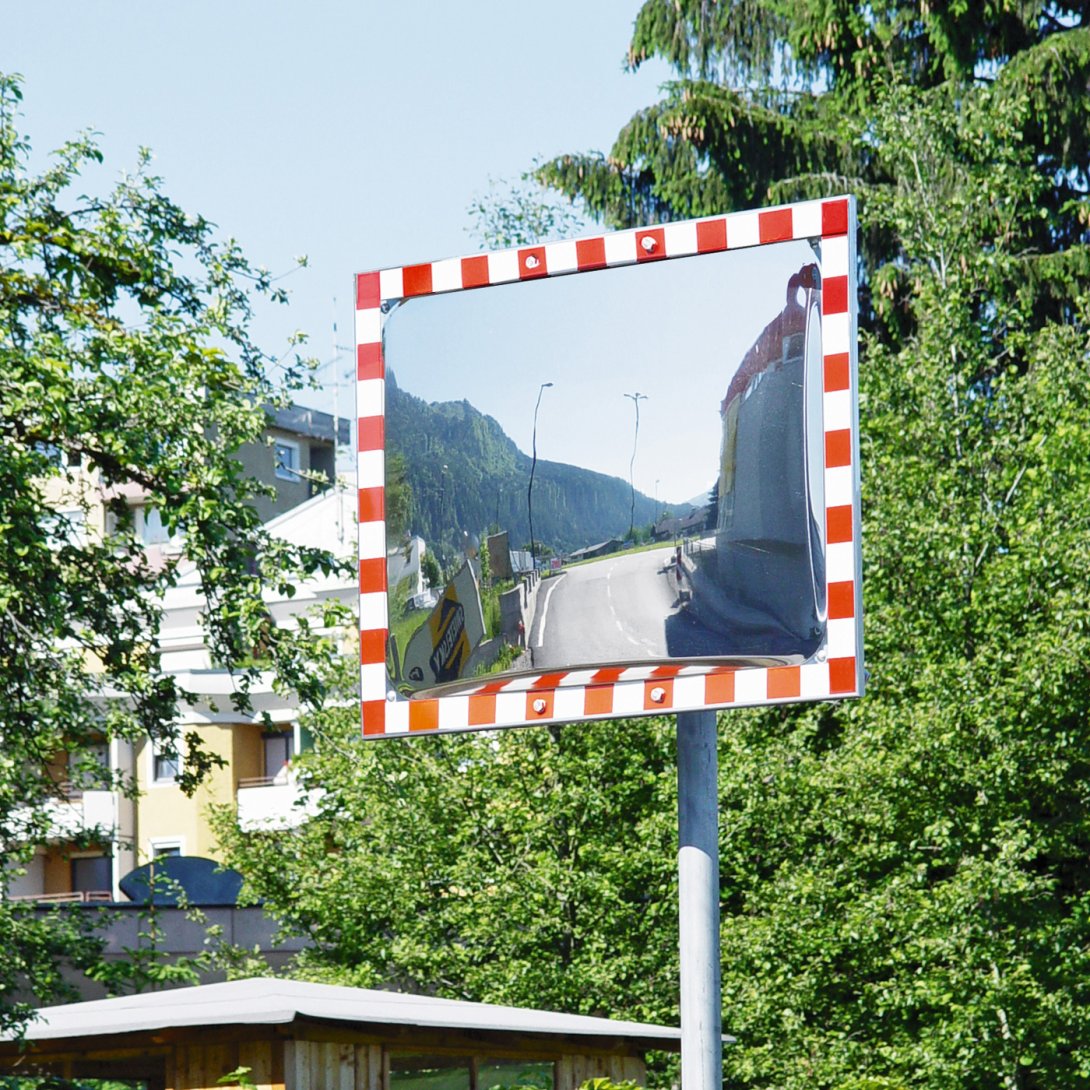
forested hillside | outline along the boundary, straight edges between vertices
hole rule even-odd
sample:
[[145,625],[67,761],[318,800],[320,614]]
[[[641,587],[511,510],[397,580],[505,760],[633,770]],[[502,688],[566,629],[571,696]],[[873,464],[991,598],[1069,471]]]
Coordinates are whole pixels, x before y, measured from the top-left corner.
[[[522,548],[530,539],[526,496],[532,459],[520,451],[492,417],[482,414],[466,401],[429,403],[400,389],[392,372],[387,374],[387,425],[390,447],[404,458],[410,494],[409,528],[429,542],[444,544],[450,554],[461,531],[509,530],[513,547]],[[538,459],[532,492],[535,541],[560,553],[626,534],[630,526],[631,494],[629,482],[571,465]],[[668,508],[657,508],[653,499],[637,492],[635,498],[635,525],[644,527]]]

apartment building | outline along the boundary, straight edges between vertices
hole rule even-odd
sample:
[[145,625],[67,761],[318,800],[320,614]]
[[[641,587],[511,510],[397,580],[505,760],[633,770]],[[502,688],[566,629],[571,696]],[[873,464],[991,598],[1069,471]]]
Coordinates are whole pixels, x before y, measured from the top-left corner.
[[[236,453],[247,475],[271,489],[272,494],[254,497],[254,505],[264,523],[295,507],[329,487],[335,478],[335,432],[337,437],[336,449],[349,446],[350,422],[313,409],[292,405],[267,410],[268,422],[262,442],[246,444]],[[77,459],[58,449],[52,452],[58,466],[66,471],[48,481],[46,499],[71,538],[77,541],[102,536],[112,530],[105,501],[107,497],[94,474],[87,472]],[[153,560],[163,553],[180,553],[183,542],[170,536],[156,510],[147,503],[146,493],[135,484],[114,491],[125,498],[132,513],[134,532],[146,546]]]
[[[97,788],[62,756],[51,770],[60,790],[49,806],[53,834],[48,845],[40,849],[23,874],[9,878],[6,896],[39,901],[124,901],[120,882],[132,869],[161,856],[177,855],[219,858],[207,817],[210,804],[238,805],[240,819],[247,827],[272,827],[303,819],[307,808],[291,772],[291,757],[307,743],[300,733],[298,706],[274,692],[268,676],[250,690],[251,710],[244,713],[233,708],[234,677],[212,663],[199,620],[203,604],[194,567],[181,560],[178,583],[166,598],[160,640],[163,667],[177,678],[182,689],[197,695],[192,703],[180,710],[179,732],[197,731],[204,747],[222,760],[191,798],[182,793],[175,778],[186,755],[165,753],[149,741],[104,740],[94,758],[129,777],[137,789],[135,796]],[[239,452],[250,473],[278,488],[266,529],[290,543],[328,548],[342,556],[355,555],[355,492],[342,480],[333,484],[333,419],[326,414],[295,408],[272,418],[268,444]],[[265,598],[271,617],[279,625],[292,626],[298,617],[334,600],[354,608],[358,585],[353,577],[316,576],[298,587],[291,598],[270,591]],[[54,488],[58,512],[68,519],[72,533],[106,533],[105,508],[96,498],[94,482],[73,468]],[[184,550],[182,543],[165,540],[158,518],[133,495],[134,524],[150,551]],[[314,474],[327,475],[330,483],[323,491]],[[90,832],[102,833],[96,841],[87,842]],[[337,431],[347,440],[347,425]]]

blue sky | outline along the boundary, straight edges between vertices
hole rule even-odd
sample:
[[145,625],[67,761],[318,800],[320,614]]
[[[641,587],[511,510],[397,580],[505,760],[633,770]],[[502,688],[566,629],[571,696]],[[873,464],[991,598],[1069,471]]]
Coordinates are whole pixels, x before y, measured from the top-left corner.
[[[25,76],[25,128],[39,156],[85,127],[99,131],[110,177],[134,165],[138,146],[149,146],[168,194],[239,240],[252,260],[277,272],[291,270],[297,255],[307,254],[310,265],[287,278],[293,306],[261,314],[255,330],[266,349],[278,354],[295,328],[309,333],[311,353],[326,361],[334,354],[333,320],[342,346],[352,339],[351,280],[355,272],[475,251],[467,208],[496,179],[515,180],[535,159],[569,151],[606,150],[632,113],[654,101],[669,69],[654,61],[633,75],[622,66],[639,0],[552,0],[548,3],[472,0],[468,3],[286,2],[279,0],[192,0],[171,6],[126,0],[9,2],[4,5],[0,69]],[[706,489],[714,478],[719,429],[718,404],[729,380],[722,361],[738,358],[783,301],[778,289],[768,314],[744,302],[733,320],[705,298],[703,314],[715,314],[714,365],[705,374],[678,375],[679,356],[695,366],[702,348],[692,340],[682,352],[653,346],[672,336],[645,306],[627,303],[627,312],[649,316],[636,342],[647,351],[626,354],[623,371],[604,372],[604,353],[560,367],[522,347],[519,386],[473,363],[474,345],[436,375],[415,375],[407,360],[399,378],[408,389],[432,400],[466,397],[497,418],[522,449],[529,451],[532,413],[539,380],[556,382],[542,403],[539,455],[627,477],[633,412],[623,392],[643,391],[636,487],[670,502],[682,502]],[[332,410],[331,385],[298,400]],[[337,401],[342,415],[352,414],[352,386],[346,382]],[[789,269],[797,257],[769,254],[754,259]],[[623,316],[614,313],[613,338],[624,337]],[[580,390],[572,375],[579,371],[596,381]],[[510,348],[495,361],[510,377]],[[350,360],[321,372],[328,384]]]
[[[138,146],[149,146],[170,196],[236,237],[254,262],[282,272],[304,253],[311,264],[285,281],[294,294],[291,310],[262,318],[257,331],[269,351],[278,351],[293,328],[308,331],[314,355],[330,358],[335,296],[341,344],[351,339],[350,285],[354,272],[474,251],[466,208],[496,178],[515,179],[535,159],[568,151],[605,150],[635,110],[654,101],[668,70],[660,63],[626,75],[622,63],[639,0],[552,0],[548,3],[472,0],[462,3],[215,0],[167,4],[113,0],[90,2],[3,3],[0,69],[25,76],[25,128],[38,154],[85,128],[99,130],[111,175],[134,165]],[[309,398],[329,408],[330,396]]]
[[410,300],[392,312],[386,327],[386,360],[403,388],[429,401],[466,400],[494,417],[524,451],[531,449],[535,405],[541,382],[554,383],[542,393],[537,436],[538,457],[586,467],[628,480],[636,413],[626,394],[641,393],[639,435],[632,477],[638,490],[678,505],[709,491],[718,473],[722,427],[720,407],[734,373],[751,345],[783,307],[789,277],[814,258],[809,242],[800,241]]

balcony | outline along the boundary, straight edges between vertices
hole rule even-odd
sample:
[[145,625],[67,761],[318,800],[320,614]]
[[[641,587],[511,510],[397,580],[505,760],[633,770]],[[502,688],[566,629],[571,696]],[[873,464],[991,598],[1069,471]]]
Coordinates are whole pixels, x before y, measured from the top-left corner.
[[115,796],[113,792],[101,790],[82,790],[71,785],[63,785],[59,798],[54,799],[46,804],[46,813],[50,820],[50,838],[55,839],[69,839],[90,831],[101,830],[107,838],[111,838],[117,822]]
[[257,777],[238,780],[237,802],[239,826],[246,831],[273,831],[297,827],[315,814],[320,793],[304,791],[297,783],[293,774],[287,769],[274,777]]

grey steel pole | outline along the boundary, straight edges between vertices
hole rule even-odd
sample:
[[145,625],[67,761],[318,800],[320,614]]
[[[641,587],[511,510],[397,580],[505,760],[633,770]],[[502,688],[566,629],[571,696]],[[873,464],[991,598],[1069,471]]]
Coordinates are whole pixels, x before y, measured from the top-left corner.
[[632,400],[635,408],[635,421],[634,440],[632,454],[630,461],[630,536],[633,536],[634,528],[634,462],[637,450],[639,421],[639,400],[648,399],[648,395],[644,395],[638,391],[632,395],[625,392],[624,396]]
[[677,713],[679,856],[680,990],[682,1090],[722,1090],[722,1026],[721,1003],[716,712],[707,710]]
[[540,385],[534,412],[533,423],[532,459],[527,496],[532,568],[536,573],[536,545],[534,537],[532,514],[532,492],[537,459],[536,444],[537,421],[543,389],[553,387],[551,380]]

